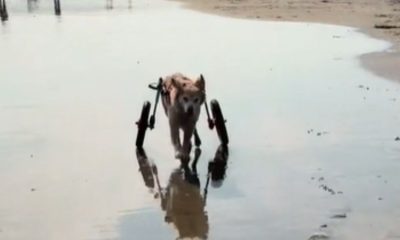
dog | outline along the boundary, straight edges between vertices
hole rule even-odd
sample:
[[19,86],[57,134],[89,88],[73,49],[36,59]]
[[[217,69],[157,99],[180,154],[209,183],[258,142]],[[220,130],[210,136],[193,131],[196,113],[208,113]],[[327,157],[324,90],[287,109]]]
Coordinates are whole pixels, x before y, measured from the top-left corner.
[[[191,139],[195,131],[197,122],[201,111],[201,106],[205,100],[205,81],[202,75],[195,80],[189,78],[180,73],[176,73],[162,79],[162,101],[164,109],[169,121],[171,139],[175,152],[175,158],[188,159],[191,149]],[[180,135],[180,129],[183,133],[183,141],[181,144]]]

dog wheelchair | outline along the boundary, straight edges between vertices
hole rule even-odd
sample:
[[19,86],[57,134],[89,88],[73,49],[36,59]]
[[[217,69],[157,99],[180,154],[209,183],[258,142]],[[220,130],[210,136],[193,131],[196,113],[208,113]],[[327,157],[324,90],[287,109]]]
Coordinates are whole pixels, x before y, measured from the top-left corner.
[[[145,101],[143,105],[140,117],[136,124],[138,128],[136,140],[136,148],[143,148],[144,139],[147,129],[150,128],[150,130],[154,129],[155,123],[155,116],[160,96],[163,98],[168,98],[169,96],[168,92],[163,88],[163,81],[161,77],[158,82],[149,84],[148,87],[156,92],[155,102],[152,114],[149,118],[151,108],[151,104],[149,101]],[[212,117],[211,117],[206,99],[204,102],[204,104],[207,116],[209,130],[213,130],[215,128],[221,144],[227,146],[229,142],[229,139],[225,123],[227,122],[224,118],[222,113],[221,108],[217,100],[213,99],[210,102]],[[201,140],[198,134],[196,128],[194,131],[194,142],[197,148],[201,145]]]

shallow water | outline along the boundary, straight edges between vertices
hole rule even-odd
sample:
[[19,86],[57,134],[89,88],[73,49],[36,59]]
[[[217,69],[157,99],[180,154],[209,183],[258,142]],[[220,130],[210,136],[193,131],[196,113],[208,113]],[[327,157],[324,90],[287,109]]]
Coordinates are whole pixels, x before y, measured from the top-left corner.
[[[134,1],[132,10],[104,11],[100,7],[70,9],[65,7],[60,18],[47,14],[25,14],[21,5],[9,6],[17,12],[0,29],[0,119],[0,193],[0,239],[174,239],[180,236],[206,236],[210,239],[307,239],[320,232],[334,239],[397,239],[400,230],[399,143],[395,141],[399,119],[399,86],[371,74],[360,67],[357,55],[387,48],[387,43],[371,39],[351,28],[317,24],[264,22],[228,19],[180,9],[176,4],[160,2]],[[218,98],[228,121],[227,125],[231,139],[226,177],[221,186],[210,182],[206,199],[203,191],[207,180],[208,162],[213,159],[218,146],[216,134],[208,130],[204,112],[199,123],[199,131],[203,141],[202,152],[197,165],[200,188],[184,182],[170,145],[166,120],[160,108],[155,129],[146,136],[145,149],[149,160],[157,169],[157,174],[146,165],[146,158],[137,158],[134,146],[137,119],[144,100],[153,100],[155,93],[145,87],[149,83],[177,70],[192,76],[204,73],[209,98]],[[159,196],[156,177],[159,181],[163,197]],[[51,13],[44,7],[42,12]],[[139,172],[139,163],[144,164]]]

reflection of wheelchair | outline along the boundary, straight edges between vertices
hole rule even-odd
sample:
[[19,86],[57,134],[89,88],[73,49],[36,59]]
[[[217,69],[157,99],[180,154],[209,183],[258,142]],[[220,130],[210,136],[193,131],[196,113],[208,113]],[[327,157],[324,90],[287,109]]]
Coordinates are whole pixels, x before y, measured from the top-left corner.
[[[166,98],[169,96],[166,91],[163,87],[163,81],[161,77],[158,83],[149,84],[149,88],[157,91],[155,101],[155,103],[152,114],[149,119],[151,104],[148,100],[144,102],[139,120],[136,122],[138,129],[136,140],[136,147],[140,148],[143,147],[143,144],[147,128],[153,129],[155,124],[155,115],[157,108],[159,99],[161,94],[161,98]],[[217,100],[214,99],[210,102],[212,117],[212,119],[210,115],[208,106],[207,101],[204,102],[205,108],[207,115],[208,121],[208,125],[211,130],[215,127],[219,138],[222,144],[227,145],[229,142],[229,140],[225,124],[226,120],[224,118],[219,104]],[[196,130],[194,134],[195,145],[198,147],[202,144]]]
[[227,167],[228,153],[228,146],[221,144],[216,151],[214,159],[208,163],[208,171],[206,183],[202,195],[200,185],[200,181],[198,177],[196,166],[201,153],[200,149],[196,148],[193,162],[191,166],[183,161],[181,167],[172,171],[167,187],[163,188],[160,183],[158,175],[158,170],[155,164],[150,162],[143,148],[137,148],[136,153],[140,170],[146,187],[152,190],[156,189],[155,197],[160,199],[162,211],[165,211],[165,222],[174,224],[179,233],[179,239],[184,238],[207,238],[209,228],[208,223],[208,217],[205,210],[207,196],[209,183],[211,178],[211,185],[215,187],[221,186],[224,179]]

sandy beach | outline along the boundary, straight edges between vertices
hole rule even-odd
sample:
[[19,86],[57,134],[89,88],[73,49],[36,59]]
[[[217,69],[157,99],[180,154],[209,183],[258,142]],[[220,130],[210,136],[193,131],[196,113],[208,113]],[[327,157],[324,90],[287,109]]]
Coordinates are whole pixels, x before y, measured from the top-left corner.
[[363,65],[376,74],[389,79],[400,81],[400,69],[396,66],[400,66],[400,0],[382,0],[380,1],[372,0],[283,0],[207,0],[176,0],[184,3],[187,8],[215,14],[240,18],[285,21],[314,22],[349,26],[358,28],[363,32],[368,34],[376,38],[381,38],[393,43],[392,49],[384,53],[372,53],[361,57]]

